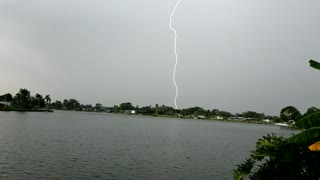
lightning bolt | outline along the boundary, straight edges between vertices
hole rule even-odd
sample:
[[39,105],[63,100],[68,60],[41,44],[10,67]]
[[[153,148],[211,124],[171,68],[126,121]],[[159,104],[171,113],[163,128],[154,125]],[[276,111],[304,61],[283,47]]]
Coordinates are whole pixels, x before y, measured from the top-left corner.
[[177,86],[176,77],[176,71],[178,63],[178,59],[177,46],[177,33],[176,29],[173,28],[172,25],[173,18],[172,18],[175,13],[175,12],[181,1],[182,0],[178,0],[178,1],[175,6],[170,16],[170,20],[169,27],[174,33],[175,36],[174,41],[174,45],[175,59],[175,63],[173,73],[173,84],[174,82],[176,92],[174,100],[175,109],[178,109],[177,101],[179,93],[178,84]]

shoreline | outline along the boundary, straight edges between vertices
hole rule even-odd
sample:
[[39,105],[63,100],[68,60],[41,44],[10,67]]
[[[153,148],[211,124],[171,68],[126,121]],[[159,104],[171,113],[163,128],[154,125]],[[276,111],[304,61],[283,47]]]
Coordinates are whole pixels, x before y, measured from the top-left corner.
[[49,112],[53,113],[55,111],[51,109],[40,109],[34,110],[20,109],[10,108],[8,109],[1,109],[0,112],[2,111],[3,112]]
[[[75,112],[97,113],[96,114],[102,113],[115,115],[130,116],[151,117],[156,118],[167,118],[172,119],[191,120],[195,120],[214,121],[224,122],[235,123],[239,123],[254,124],[267,125],[278,126],[272,123],[266,123],[255,121],[244,121],[234,120],[222,119],[196,118],[182,118],[177,116],[165,115],[152,115],[134,114],[117,113],[99,112],[82,111],[68,110],[59,110],[49,109],[35,110],[17,109],[13,109],[12,108],[8,109],[0,110],[1,113],[1,111],[4,112],[49,112],[53,113],[55,111]],[[297,129],[293,127],[292,127],[288,127],[288,129]],[[280,126],[277,127],[281,128],[280,127]]]

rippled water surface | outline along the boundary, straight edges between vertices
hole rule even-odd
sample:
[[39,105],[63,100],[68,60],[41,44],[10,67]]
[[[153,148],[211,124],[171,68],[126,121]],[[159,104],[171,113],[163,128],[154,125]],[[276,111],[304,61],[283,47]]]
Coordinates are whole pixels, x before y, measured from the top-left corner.
[[232,169],[247,156],[254,146],[258,138],[269,133],[274,133],[288,135],[292,131],[282,130],[275,126],[211,121],[173,119],[93,113],[71,112],[57,111],[53,113],[32,113],[0,112],[0,179],[148,179],[232,179]]

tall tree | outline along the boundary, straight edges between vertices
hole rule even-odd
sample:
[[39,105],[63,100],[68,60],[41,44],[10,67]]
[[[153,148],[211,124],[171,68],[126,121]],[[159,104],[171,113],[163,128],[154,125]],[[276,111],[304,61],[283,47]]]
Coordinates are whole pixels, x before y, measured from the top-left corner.
[[44,99],[48,105],[49,103],[50,105],[51,101],[50,95],[46,95]]
[[225,118],[232,117],[232,113],[225,111],[220,111],[218,114],[218,116],[224,117]]
[[68,105],[69,109],[73,110],[77,110],[80,106],[80,104],[78,100],[74,99],[69,99],[69,101]]
[[66,99],[64,99],[63,102],[63,108],[65,109],[69,109],[69,101]]
[[100,112],[102,109],[102,104],[100,103],[96,103],[95,108],[96,111]]
[[44,100],[42,95],[38,94],[35,95],[37,102],[37,104],[40,108],[44,108],[45,106],[45,100]]
[[155,115],[158,116],[159,106],[157,103],[155,106]]
[[21,107],[22,101],[22,95],[19,93],[17,93],[14,97],[13,102],[14,100],[14,105],[20,107]]
[[62,102],[60,101],[55,101],[54,109],[55,108],[56,109],[60,109],[58,110],[62,109]]
[[125,103],[120,104],[120,109],[123,110],[132,110],[136,108],[129,102],[127,102]]
[[32,107],[30,105],[31,96],[30,95],[30,91],[26,90],[28,89],[23,89],[23,87],[17,94],[16,96],[19,106],[27,109],[31,109]]
[[218,113],[221,112],[217,109],[213,109],[211,112],[212,115],[214,116],[218,116]]
[[256,119],[263,118],[263,115],[260,113],[259,113],[252,111],[246,111],[248,112],[243,112],[242,115],[242,117],[249,118],[255,118]]
[[319,109],[315,107],[311,107],[309,108],[308,108],[306,113],[302,115],[304,116],[302,117],[305,117],[316,112],[319,112],[320,110],[320,109]]
[[6,93],[8,94],[5,94],[1,96],[0,97],[0,101],[3,101],[8,103],[12,101],[13,99],[12,95],[10,93]]
[[113,112],[115,113],[119,113],[120,111],[120,110],[119,106],[115,105],[114,104]]
[[9,93],[8,93],[4,95],[4,100],[7,102],[11,102],[13,99],[12,95]]
[[292,120],[297,121],[300,117],[301,119],[301,114],[299,110],[296,107],[292,106],[288,106],[284,108],[283,108],[280,113],[280,117],[282,121],[287,121]]

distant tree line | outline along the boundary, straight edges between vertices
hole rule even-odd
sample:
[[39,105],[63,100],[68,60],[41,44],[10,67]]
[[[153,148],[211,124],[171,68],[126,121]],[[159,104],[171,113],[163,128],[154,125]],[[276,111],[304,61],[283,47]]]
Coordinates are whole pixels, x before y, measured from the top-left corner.
[[231,119],[233,118],[238,119],[242,119],[248,121],[257,121],[261,120],[266,119],[270,120],[274,122],[287,122],[290,120],[296,120],[302,117],[306,116],[315,112],[320,111],[317,107],[310,107],[305,114],[302,115],[296,107],[292,106],[287,106],[281,110],[279,116],[270,116],[263,113],[259,113],[254,111],[247,111],[240,113],[232,113],[227,111],[216,109],[209,110],[198,106],[182,109],[175,109],[172,107],[164,105],[159,106],[158,104],[140,107],[134,105],[130,102],[121,103],[120,105],[115,105],[112,107],[106,107],[99,103],[94,106],[90,104],[84,105],[79,103],[79,101],[75,99],[66,99],[62,101],[56,101],[50,104],[50,107],[54,109],[68,110],[89,111],[103,112],[118,113],[125,113],[130,110],[134,110],[136,114],[158,116],[177,116],[189,118],[201,117],[208,118],[215,118],[219,117],[225,119]]
[[50,108],[58,110],[65,110],[82,111],[91,111],[102,112],[107,110],[105,109],[107,108],[103,107],[101,103],[96,103],[96,105],[94,106],[90,104],[82,104],[76,99],[72,98],[70,99],[65,99],[62,101],[57,100],[53,102],[49,105]]
[[291,120],[297,121],[297,120],[320,110],[315,107],[310,107],[305,114],[301,114],[297,107],[291,106],[284,107],[280,112],[279,116],[270,116],[253,111],[247,111],[240,113],[232,113],[227,111],[216,109],[209,110],[198,106],[182,109],[175,109],[172,107],[164,105],[159,106],[158,104],[140,107],[139,106],[135,106],[130,102],[121,103],[120,105],[115,105],[112,107],[106,107],[99,103],[94,104],[96,105],[86,104],[81,104],[78,100],[73,98],[60,101],[58,100],[51,102],[50,94],[43,96],[37,93],[33,97],[29,90],[23,88],[14,96],[8,93],[0,96],[0,102],[6,102],[6,104],[1,107],[0,103],[0,110],[10,109],[13,110],[32,110],[45,108],[59,110],[86,111],[117,113],[126,113],[129,111],[135,111],[135,114],[158,116],[176,116],[188,118],[197,118],[199,117],[204,118],[239,119],[247,121],[260,121],[266,119],[275,122],[287,122]]

